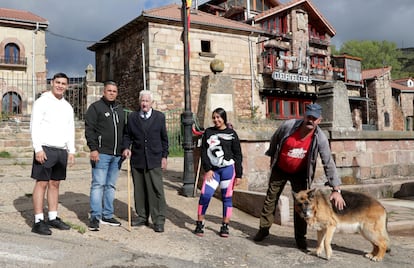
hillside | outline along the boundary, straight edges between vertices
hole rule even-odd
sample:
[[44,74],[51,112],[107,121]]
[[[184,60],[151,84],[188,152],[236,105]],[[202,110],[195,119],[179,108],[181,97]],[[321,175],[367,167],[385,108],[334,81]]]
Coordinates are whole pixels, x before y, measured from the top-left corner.
[[400,50],[402,53],[402,57],[401,57],[398,59],[401,63],[402,64],[401,75],[400,77],[414,77],[414,47],[410,48],[401,48]]

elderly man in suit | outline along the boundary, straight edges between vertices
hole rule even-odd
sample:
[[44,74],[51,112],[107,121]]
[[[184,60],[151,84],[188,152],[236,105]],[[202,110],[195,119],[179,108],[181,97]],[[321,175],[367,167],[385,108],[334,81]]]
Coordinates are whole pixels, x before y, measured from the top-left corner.
[[153,98],[152,93],[147,90],[142,90],[139,96],[140,110],[133,112],[129,115],[123,141],[123,156],[127,158],[131,157],[131,167],[134,186],[135,209],[138,216],[138,221],[132,223],[133,226],[149,226],[149,215],[151,218],[155,232],[164,232],[164,228],[166,213],[166,201],[163,187],[162,170],[166,170],[169,143],[167,133],[165,116],[163,113],[152,108]]

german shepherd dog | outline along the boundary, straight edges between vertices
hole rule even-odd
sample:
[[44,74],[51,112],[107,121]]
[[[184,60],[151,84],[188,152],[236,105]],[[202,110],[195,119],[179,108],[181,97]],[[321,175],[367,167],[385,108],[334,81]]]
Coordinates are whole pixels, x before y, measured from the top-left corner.
[[318,189],[302,190],[297,193],[293,192],[295,203],[295,211],[301,215],[306,221],[309,227],[317,230],[317,246],[315,254],[320,257],[324,248],[327,260],[331,259],[332,253],[331,242],[336,229],[344,231],[360,232],[364,238],[371,242],[373,246],[372,252],[364,255],[372,261],[381,261],[389,247],[389,237],[387,231],[387,216],[385,208],[375,199],[365,194],[346,191],[341,192],[347,206],[340,212],[329,199],[330,191],[328,192]]

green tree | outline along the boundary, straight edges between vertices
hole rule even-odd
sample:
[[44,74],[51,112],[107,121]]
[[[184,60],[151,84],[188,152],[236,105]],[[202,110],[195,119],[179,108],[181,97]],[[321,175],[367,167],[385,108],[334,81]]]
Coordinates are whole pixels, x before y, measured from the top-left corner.
[[351,40],[344,43],[339,50],[339,54],[345,54],[361,58],[362,69],[366,69],[379,68],[386,66],[392,66],[392,77],[395,78],[400,77],[400,74],[402,66],[399,59],[402,55],[401,51],[397,47],[396,43],[387,41],[379,41],[365,40],[359,41],[355,40]]
[[340,55],[340,53],[337,49],[335,45],[330,45],[331,50],[331,54],[334,55]]

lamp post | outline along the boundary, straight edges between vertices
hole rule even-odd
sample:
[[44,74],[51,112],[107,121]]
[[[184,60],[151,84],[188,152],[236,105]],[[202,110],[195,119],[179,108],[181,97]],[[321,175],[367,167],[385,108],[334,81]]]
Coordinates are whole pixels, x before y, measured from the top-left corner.
[[34,102],[36,98],[36,82],[35,78],[36,74],[35,69],[35,60],[36,42],[36,37],[37,33],[39,30],[39,24],[40,23],[36,22],[36,27],[34,31],[32,33],[32,99],[33,97],[32,101]]
[[194,174],[193,146],[192,135],[193,115],[191,111],[191,101],[190,82],[189,59],[188,31],[188,24],[187,7],[187,0],[182,0],[182,12],[183,32],[184,56],[184,83],[185,107],[184,111],[181,116],[181,121],[183,126],[184,132],[184,139],[183,143],[184,155],[184,165],[183,182],[183,186],[181,190],[181,194],[187,197],[194,196],[195,179]]

